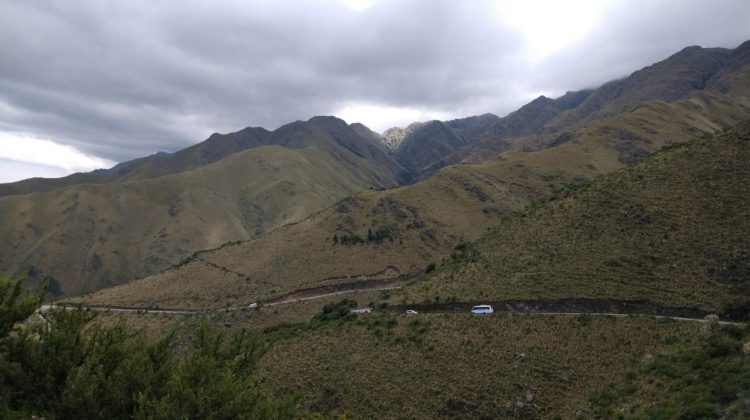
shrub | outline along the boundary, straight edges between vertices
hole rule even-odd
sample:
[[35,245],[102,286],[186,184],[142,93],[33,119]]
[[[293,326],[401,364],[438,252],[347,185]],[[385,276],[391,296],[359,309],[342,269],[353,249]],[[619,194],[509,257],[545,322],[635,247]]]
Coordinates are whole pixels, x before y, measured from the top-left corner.
[[0,339],[0,418],[28,418],[32,415],[55,418],[298,418],[291,400],[274,398],[260,389],[254,374],[257,361],[266,349],[265,341],[258,335],[241,332],[230,339],[204,324],[195,331],[192,344],[177,357],[174,335],[169,334],[154,342],[147,342],[141,334],[131,331],[122,324],[111,327],[92,326],[88,323],[94,316],[90,311],[79,309],[46,312],[47,324],[21,329]]
[[721,314],[726,318],[739,321],[745,321],[750,320],[750,300],[738,300],[740,299],[726,302],[722,305],[722,309]]
[[325,305],[321,313],[315,316],[312,320],[323,322],[331,321],[344,318],[354,317],[351,311],[354,308],[358,305],[356,301],[347,299],[344,299],[338,302]]

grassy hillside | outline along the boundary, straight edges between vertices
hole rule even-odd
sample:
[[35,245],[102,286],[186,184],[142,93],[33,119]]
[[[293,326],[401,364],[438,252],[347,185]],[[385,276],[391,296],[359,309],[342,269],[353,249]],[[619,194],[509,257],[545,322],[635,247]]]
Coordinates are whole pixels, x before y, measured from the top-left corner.
[[76,173],[62,178],[33,178],[12,183],[0,184],[0,196],[50,191],[85,183],[94,184],[102,184],[149,179],[190,170],[219,160],[227,155],[251,148],[270,144],[271,138],[271,132],[262,128],[248,128],[236,132],[224,135],[214,134],[206,140],[172,154],[161,153],[121,163],[110,169],[103,169],[85,173]]
[[227,245],[217,250],[201,253],[178,267],[136,282],[82,298],[87,303],[145,306],[208,308],[276,298],[297,289],[363,281],[408,279],[422,274],[427,266],[449,256],[457,244],[478,239],[488,228],[555,190],[574,182],[582,182],[623,167],[666,145],[688,140],[704,133],[713,133],[750,115],[738,101],[719,94],[702,94],[672,103],[658,101],[645,104],[633,112],[589,124],[574,132],[570,140],[548,149],[530,153],[509,153],[481,164],[451,166],[422,182],[388,191],[370,191],[358,194],[300,223],[284,227],[251,241]]
[[[638,112],[644,104],[681,102],[700,107],[710,107],[731,101],[733,105],[747,108],[750,94],[750,84],[747,76],[750,72],[750,42],[746,42],[735,49],[689,47],[659,62],[637,71],[625,78],[609,82],[591,91],[571,92],[555,100],[539,98],[512,114],[502,119],[469,145],[446,159],[450,162],[464,161],[479,162],[505,150],[539,150],[573,139],[577,130],[596,121]],[[642,124],[654,126],[663,122],[658,119],[643,119]]]
[[[338,152],[330,146],[336,145],[358,156],[378,163],[384,170],[392,173],[389,178],[409,177],[404,173],[405,169],[387,155],[387,151],[378,139],[378,135],[360,124],[347,125],[344,121],[333,117],[314,117],[307,122],[297,121],[283,126],[272,132],[260,127],[249,127],[236,132],[225,134],[214,133],[207,140],[173,153],[159,153],[121,163],[110,169],[101,169],[86,173],[78,173],[60,178],[33,178],[12,183],[0,184],[0,196],[23,194],[51,191],[82,184],[109,184],[151,179],[192,170],[220,160],[229,155],[253,148],[272,145],[295,149],[317,146],[334,152]],[[392,185],[392,179],[383,181],[388,185]]]
[[667,337],[673,344],[660,353],[648,358],[638,367],[622,375],[615,375],[609,385],[589,395],[592,414],[607,418],[622,416],[633,418],[714,418],[741,419],[750,417],[750,404],[748,400],[750,385],[750,333],[746,327],[729,326],[721,327],[710,324],[705,327],[699,340],[684,342]]
[[700,325],[640,319],[613,319],[515,315],[472,316],[468,314],[442,314],[409,316],[361,316],[356,319],[299,330],[292,335],[278,331],[283,336],[260,361],[259,370],[271,390],[281,395],[298,394],[303,409],[332,415],[347,414],[357,418],[574,418],[577,412],[592,414],[588,400],[589,395],[606,388],[611,381],[639,368],[643,361],[662,351],[670,343],[693,342],[699,335]]
[[[370,187],[384,188],[409,179],[410,173],[389,156],[375,134],[360,124],[348,124],[334,117],[316,117],[306,122],[294,122],[271,132],[252,128],[228,135],[215,135],[202,144],[168,156],[156,156],[114,169],[115,182],[99,185],[82,184],[41,194],[7,196],[0,200],[0,210],[6,217],[2,232],[11,239],[0,261],[0,272],[9,275],[28,275],[37,285],[46,278],[55,280],[53,292],[67,294],[93,290],[161,270],[200,249],[211,248],[230,241],[245,240],[318,211],[353,192]],[[745,47],[729,52],[709,79],[704,90],[691,90],[679,83],[682,99],[674,102],[653,101],[639,104],[633,111],[596,121],[563,133],[547,130],[542,134],[513,140],[517,150],[549,149],[534,153],[510,153],[480,165],[461,165],[448,169],[431,180],[404,189],[354,197],[343,212],[331,210],[303,226],[293,227],[267,241],[249,246],[247,251],[259,257],[249,264],[245,251],[233,251],[232,257],[223,257],[178,278],[203,278],[218,265],[227,269],[210,275],[225,278],[223,293],[266,298],[300,286],[333,283],[359,278],[415,276],[429,264],[448,255],[457,242],[476,239],[487,226],[569,182],[586,180],[636,161],[664,145],[720,130],[748,117],[749,105]],[[216,174],[209,194],[193,183],[208,162],[221,166],[221,157],[264,144],[280,145],[299,154],[306,148],[317,148],[343,168],[338,172],[326,163],[320,165],[330,175],[323,180],[307,180],[304,171],[293,172],[291,179],[271,168]],[[571,93],[557,100],[540,99],[502,121],[515,134],[533,132],[560,111],[578,109],[597,92]],[[638,75],[656,74],[652,87],[649,77],[635,77],[617,100],[627,97],[650,98],[646,91],[664,92],[666,70],[684,62],[673,57]],[[439,124],[459,138],[476,135],[497,118],[489,115]],[[389,239],[360,246],[365,252],[326,247],[335,237],[366,238],[369,230]],[[178,293],[204,295],[204,281],[195,293],[193,284]],[[124,187],[135,181],[143,181],[144,189]],[[687,76],[676,71],[676,79],[694,77],[693,66]],[[273,245],[293,241],[299,248]],[[687,56],[707,54],[711,51],[697,50]],[[316,177],[317,163],[307,166]],[[253,278],[237,287],[237,279]],[[256,183],[258,179],[268,180],[267,186]],[[212,293],[211,301],[223,298]],[[477,157],[488,157],[484,149]]]
[[518,217],[510,218],[484,235],[476,244],[446,260],[436,272],[395,294],[393,300],[419,301],[449,297],[463,300],[578,297],[644,299],[664,304],[694,306],[717,310],[724,304],[738,298],[750,299],[750,258],[750,188],[746,181],[750,176],[750,122],[745,122],[723,134],[668,148],[634,166],[600,177],[589,183],[570,186],[531,206]]
[[630,111],[643,102],[653,100],[674,101],[685,97],[694,91],[705,89],[708,80],[732,62],[733,50],[721,48],[702,48],[698,46],[690,46],[659,62],[641,69],[622,79],[609,82],[592,92],[580,105],[550,122],[549,127],[568,128],[578,126],[589,121]]
[[382,188],[396,183],[394,174],[377,164],[338,146],[321,142],[319,146],[298,149],[270,146],[251,149],[190,171],[142,181],[98,185],[86,184],[44,193],[0,197],[1,233],[5,239],[0,247],[0,273],[11,276],[27,275],[33,283],[52,279],[52,293],[67,295],[99,289],[162,270],[201,249],[216,247],[226,242],[250,238],[283,225],[299,221],[355,192],[372,187]]

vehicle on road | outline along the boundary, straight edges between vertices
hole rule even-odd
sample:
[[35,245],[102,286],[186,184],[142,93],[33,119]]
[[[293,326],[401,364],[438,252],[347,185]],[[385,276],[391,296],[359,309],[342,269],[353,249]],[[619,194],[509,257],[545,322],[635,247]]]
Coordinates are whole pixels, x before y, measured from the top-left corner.
[[256,302],[252,303],[248,305],[248,309],[258,309],[259,306],[258,303],[254,303]]
[[415,310],[410,309],[405,311],[406,315],[415,315],[419,313]]
[[372,313],[372,308],[366,307],[364,308],[357,308],[351,309],[351,312],[354,313],[367,314]]
[[491,314],[493,313],[493,309],[491,305],[477,305],[472,307],[471,312],[473,314]]

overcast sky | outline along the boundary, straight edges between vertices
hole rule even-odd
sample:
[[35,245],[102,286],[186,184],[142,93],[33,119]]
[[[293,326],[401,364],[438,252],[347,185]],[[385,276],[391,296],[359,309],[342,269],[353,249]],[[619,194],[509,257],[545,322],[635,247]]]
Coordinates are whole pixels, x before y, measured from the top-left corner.
[[55,176],[102,167],[162,150],[175,151],[203,140],[214,132],[231,132],[251,125],[274,129],[286,123],[319,115],[336,115],[350,122],[361,122],[377,131],[418,120],[455,118],[490,112],[503,116],[542,93],[552,97],[626,75],[690,45],[733,48],[750,38],[750,0],[658,0],[640,1],[568,0],[478,1],[460,0],[275,0],[261,1],[239,0],[206,1],[190,0],[0,0],[0,183],[35,176]]

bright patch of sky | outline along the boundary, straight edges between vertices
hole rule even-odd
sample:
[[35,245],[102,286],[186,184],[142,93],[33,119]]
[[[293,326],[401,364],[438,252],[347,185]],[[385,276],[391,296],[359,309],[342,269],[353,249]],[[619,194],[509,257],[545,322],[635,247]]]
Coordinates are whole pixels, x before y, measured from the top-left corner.
[[612,6],[617,0],[526,0],[522,1],[504,0],[495,0],[494,8],[502,23],[508,25],[521,33],[527,45],[529,53],[529,58],[533,61],[539,60],[584,38],[599,22],[606,9]]
[[[527,64],[532,66],[541,60],[581,40],[597,26],[606,10],[619,0],[523,0],[490,0],[488,4],[488,12],[497,14],[497,25],[509,27],[520,33],[525,43]],[[348,122],[361,122],[376,131],[380,132],[395,126],[403,127],[415,121],[424,121],[434,119],[446,119],[452,117],[449,113],[435,110],[372,104],[350,104],[338,110],[335,114]],[[352,10],[362,11],[374,5],[379,0],[339,0]],[[518,92],[518,97],[527,97],[531,100],[542,94],[550,95],[550,91],[540,92]]]
[[333,114],[343,119],[349,124],[359,122],[364,124],[371,129],[381,133],[386,130],[393,127],[404,127],[414,122],[420,122],[434,120],[441,120],[450,119],[450,114],[442,111],[404,107],[396,107],[384,105],[366,104],[348,104]]
[[59,144],[51,140],[34,137],[23,133],[0,133],[0,182],[11,182],[35,176],[48,177],[58,177],[77,172],[85,172],[101,168],[108,168],[114,166],[115,162],[85,154],[71,146]]
[[339,0],[343,3],[349,8],[356,11],[362,11],[370,7],[375,4],[377,0]]

